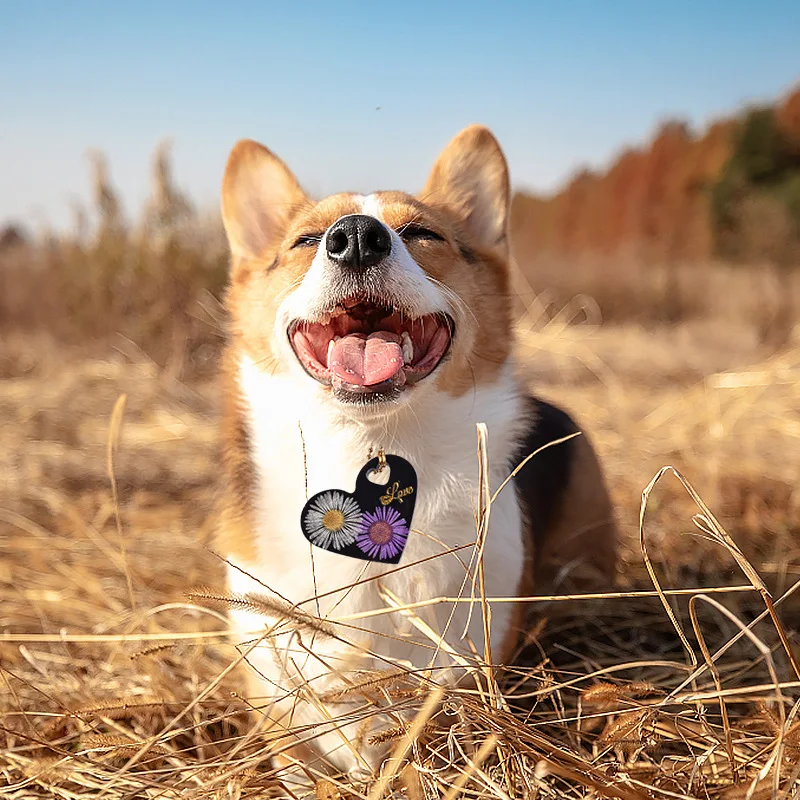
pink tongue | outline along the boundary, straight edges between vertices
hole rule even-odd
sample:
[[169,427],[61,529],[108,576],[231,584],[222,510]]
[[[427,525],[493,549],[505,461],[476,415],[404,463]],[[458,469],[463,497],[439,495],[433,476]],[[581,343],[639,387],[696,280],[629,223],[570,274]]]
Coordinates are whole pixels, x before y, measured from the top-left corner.
[[399,335],[380,330],[367,336],[363,334],[349,334],[336,341],[330,351],[328,359],[328,367],[331,372],[346,382],[358,386],[371,386],[389,380],[403,368],[403,359]]

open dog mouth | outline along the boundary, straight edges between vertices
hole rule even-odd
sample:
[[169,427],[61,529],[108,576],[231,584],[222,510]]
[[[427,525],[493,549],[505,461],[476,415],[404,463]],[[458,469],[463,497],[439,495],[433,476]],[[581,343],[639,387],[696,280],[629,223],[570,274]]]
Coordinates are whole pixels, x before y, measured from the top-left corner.
[[296,356],[306,371],[320,382],[331,386],[336,394],[347,400],[347,395],[355,395],[362,399],[373,395],[393,396],[406,385],[414,384],[431,374],[448,352],[453,332],[453,320],[447,314],[439,313],[412,318],[391,307],[360,299],[354,299],[337,306],[326,323],[295,321],[289,326],[288,335]]

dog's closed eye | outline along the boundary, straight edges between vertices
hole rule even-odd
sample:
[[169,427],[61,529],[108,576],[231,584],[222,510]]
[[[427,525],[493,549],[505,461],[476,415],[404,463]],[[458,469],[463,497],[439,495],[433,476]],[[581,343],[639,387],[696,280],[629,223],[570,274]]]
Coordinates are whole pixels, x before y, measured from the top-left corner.
[[302,234],[295,240],[291,246],[291,250],[296,248],[318,246],[322,240],[323,234],[321,233],[312,233],[310,234]]
[[398,229],[398,233],[405,241],[415,240],[445,241],[444,237],[435,231],[420,225],[413,223],[409,223]]

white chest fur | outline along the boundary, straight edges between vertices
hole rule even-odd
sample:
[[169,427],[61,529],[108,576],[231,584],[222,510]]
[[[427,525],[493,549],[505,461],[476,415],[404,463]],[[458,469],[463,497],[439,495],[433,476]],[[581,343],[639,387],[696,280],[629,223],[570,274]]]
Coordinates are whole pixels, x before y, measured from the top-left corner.
[[[335,412],[295,376],[271,376],[244,358],[239,375],[256,475],[254,522],[258,556],[256,563],[243,563],[229,572],[232,592],[266,592],[261,582],[291,603],[334,620],[385,607],[384,587],[405,604],[444,596],[469,595],[472,581],[465,568],[472,558],[478,495],[477,422],[488,424],[490,480],[495,489],[508,474],[521,427],[521,400],[509,366],[500,381],[455,399],[434,390],[410,408],[403,408],[374,422],[353,421]],[[411,534],[400,565],[415,564],[405,569],[353,559],[312,547],[300,531],[300,515],[308,496],[332,487],[352,492],[357,474],[367,460],[370,447],[406,457],[418,472],[418,493]],[[386,664],[366,663],[359,653],[371,652],[421,669],[433,663],[431,640],[425,641],[399,613],[362,618],[339,632],[358,646],[349,654],[337,646],[330,657],[341,658],[349,668],[375,668]],[[484,561],[487,596],[514,594],[524,561],[521,522],[513,486],[509,486],[493,505]],[[453,647],[463,652],[467,605],[438,604],[421,609],[418,614]],[[493,607],[491,638],[496,647],[507,630],[511,607],[499,604]],[[480,653],[483,647],[480,609],[475,610],[468,634]],[[238,626],[251,632],[264,627],[264,620],[241,612],[234,615]],[[457,553],[414,563],[463,545]]]

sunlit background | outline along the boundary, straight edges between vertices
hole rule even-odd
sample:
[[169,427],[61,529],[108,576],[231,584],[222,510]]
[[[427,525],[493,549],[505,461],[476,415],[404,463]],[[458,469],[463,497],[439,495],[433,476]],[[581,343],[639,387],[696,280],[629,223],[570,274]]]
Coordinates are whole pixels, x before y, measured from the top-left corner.
[[[257,138],[286,160],[309,193],[420,188],[438,151],[467,123],[482,122],[494,130],[508,157],[515,191],[511,224],[520,370],[533,391],[564,406],[585,425],[598,449],[617,508],[621,532],[620,588],[651,590],[638,534],[641,493],[662,465],[678,467],[724,526],[777,599],[800,574],[800,304],[800,3],[792,2],[333,3],[203,2],[71,3],[7,0],[0,4],[0,674],[0,782],[45,796],[57,785],[71,798],[105,785],[131,748],[166,725],[170,703],[183,708],[231,662],[221,645],[124,643],[84,638],[120,634],[156,637],[220,629],[224,618],[186,607],[186,592],[199,584],[223,592],[220,560],[212,553],[218,466],[218,361],[226,324],[223,302],[228,256],[217,209],[220,179],[229,148],[241,137]],[[662,718],[635,741],[609,731],[572,758],[620,757],[614,766],[678,796],[745,797],[739,781],[763,767],[781,715],[759,695],[736,713],[756,721],[728,764],[717,704],[691,734]],[[639,608],[613,601],[593,631],[543,625],[535,663],[578,658],[557,680],[632,660],[688,659],[657,598]],[[734,558],[691,520],[700,507],[680,483],[667,475],[648,497],[644,536],[664,588],[711,588],[748,582]],[[114,785],[113,798],[166,787],[176,792],[245,729],[231,711],[234,683],[196,707],[196,724],[171,741],[170,769],[156,761]],[[767,681],[774,635],[759,628],[764,644],[720,661],[725,688]],[[726,607],[748,623],[764,606],[753,594],[725,595]],[[737,630],[736,623],[710,613],[703,620],[710,643],[722,644]],[[581,796],[601,778],[581,784],[565,760],[556,797]],[[240,796],[256,796],[266,780],[257,770],[235,778]],[[651,741],[666,742],[686,760],[670,774]],[[668,692],[676,683],[666,672],[630,672]],[[788,626],[795,627],[800,607],[790,598],[782,606]],[[99,751],[73,767],[65,756]],[[786,744],[796,764],[798,729]],[[689,631],[686,603],[675,611]],[[585,604],[571,618],[586,621]]]
[[5,0],[0,38],[0,95],[3,99],[0,216],[32,226],[68,224],[70,201],[91,202],[84,155],[89,146],[107,153],[126,212],[135,219],[149,192],[148,162],[153,146],[165,136],[173,137],[177,181],[201,208],[215,208],[222,165],[232,142],[246,136],[263,140],[293,166],[307,190],[322,194],[344,189],[419,188],[434,155],[458,129],[477,120],[495,129],[511,161],[515,186],[526,191],[551,191],[563,185],[582,165],[604,170],[625,146],[645,146],[662,120],[680,118],[701,134],[711,121],[733,115],[746,103],[771,103],[786,93],[797,76],[797,37],[800,15],[796,2],[680,2],[666,4],[573,2],[553,4],[515,2],[405,3],[283,3],[143,2],[132,5],[79,1],[64,5],[40,0]]

